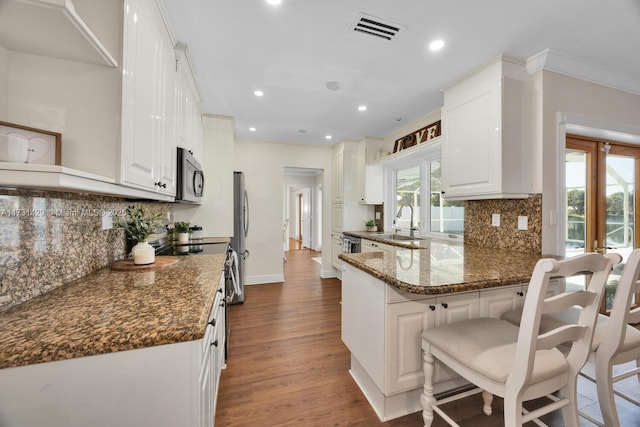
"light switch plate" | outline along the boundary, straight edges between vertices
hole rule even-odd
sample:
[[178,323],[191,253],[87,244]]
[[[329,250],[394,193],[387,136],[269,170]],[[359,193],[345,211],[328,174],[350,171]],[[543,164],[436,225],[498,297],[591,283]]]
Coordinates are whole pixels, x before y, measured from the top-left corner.
[[500,225],[500,214],[496,213],[492,214],[492,226],[497,227],[501,226]]
[[527,230],[528,228],[528,217],[526,216],[518,216],[518,229],[521,230]]

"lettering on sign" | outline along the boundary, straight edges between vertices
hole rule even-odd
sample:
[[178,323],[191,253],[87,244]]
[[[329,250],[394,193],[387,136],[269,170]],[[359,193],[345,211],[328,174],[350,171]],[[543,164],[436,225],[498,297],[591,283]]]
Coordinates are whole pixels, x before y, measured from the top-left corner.
[[433,123],[396,140],[394,146],[394,153],[431,140],[441,135],[441,121],[439,120]]

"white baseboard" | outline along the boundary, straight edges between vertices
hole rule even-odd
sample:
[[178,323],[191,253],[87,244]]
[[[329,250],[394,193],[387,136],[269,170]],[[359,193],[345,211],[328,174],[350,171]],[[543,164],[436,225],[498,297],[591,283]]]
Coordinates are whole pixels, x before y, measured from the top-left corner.
[[321,278],[334,278],[338,277],[337,274],[336,270],[332,268],[333,269],[327,270],[321,270],[320,275]]
[[275,283],[284,282],[284,274],[275,274],[273,275],[251,276],[245,276],[245,285],[253,285],[260,284]]

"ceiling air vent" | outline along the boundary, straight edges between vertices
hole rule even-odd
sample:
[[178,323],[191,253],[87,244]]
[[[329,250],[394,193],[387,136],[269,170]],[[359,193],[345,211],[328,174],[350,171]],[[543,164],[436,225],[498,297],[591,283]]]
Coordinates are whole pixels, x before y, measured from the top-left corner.
[[392,42],[397,38],[398,34],[407,27],[395,22],[377,17],[361,12],[356,16],[351,27],[349,27],[350,31],[360,34],[370,36],[379,40]]

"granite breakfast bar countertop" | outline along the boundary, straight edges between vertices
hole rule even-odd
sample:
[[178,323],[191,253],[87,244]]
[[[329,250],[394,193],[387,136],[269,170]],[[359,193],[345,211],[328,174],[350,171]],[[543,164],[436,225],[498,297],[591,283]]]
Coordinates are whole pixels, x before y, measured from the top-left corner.
[[207,320],[216,295],[217,286],[223,273],[225,254],[178,257],[176,264],[161,269],[149,271],[114,271],[108,267],[83,277],[0,313],[0,368],[6,368],[181,342],[201,339],[204,335]]
[[421,243],[421,249],[407,249],[396,245],[391,252],[375,252],[340,254],[340,259],[396,288],[406,292],[417,294],[436,295],[470,291],[529,282],[535,263],[544,256],[540,254],[511,251],[465,245],[461,243],[429,239],[424,239]]

